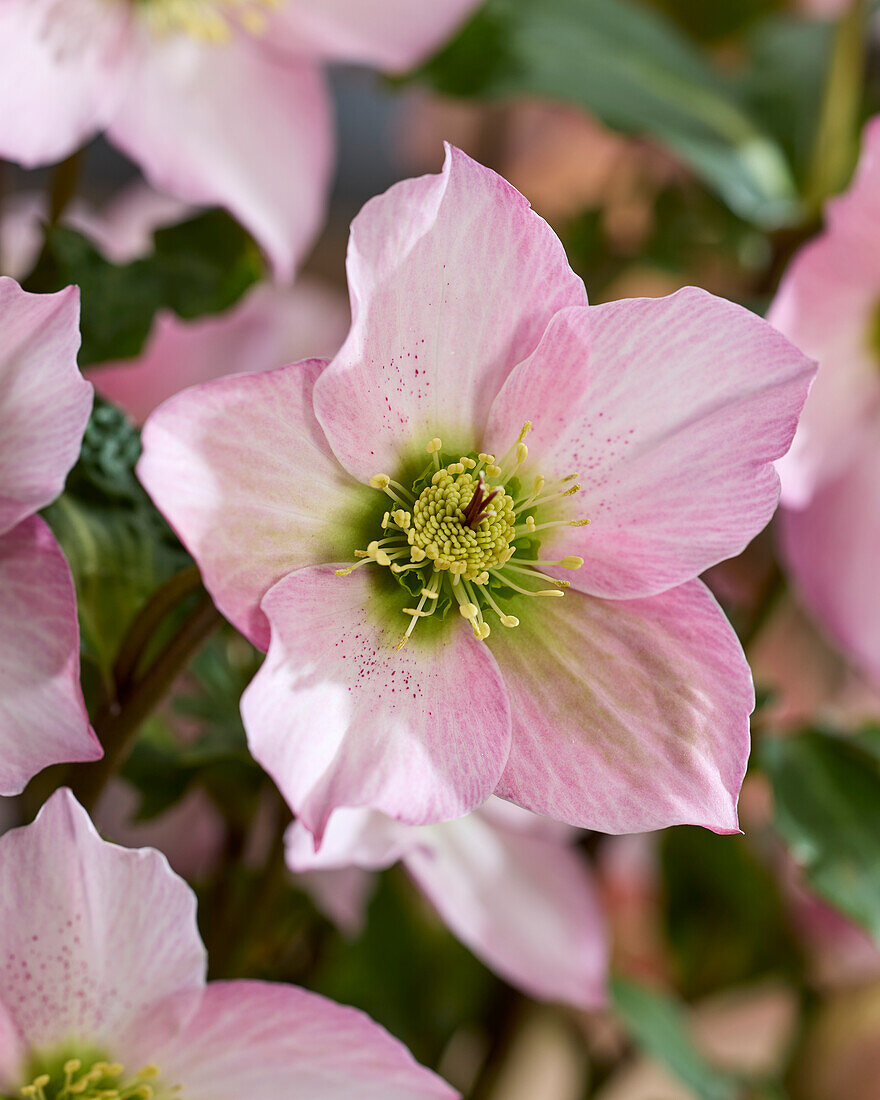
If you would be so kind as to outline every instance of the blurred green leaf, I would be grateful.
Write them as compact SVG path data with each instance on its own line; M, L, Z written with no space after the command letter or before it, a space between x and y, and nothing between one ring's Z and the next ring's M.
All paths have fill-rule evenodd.
M775 804L775 824L797 863L803 867L815 892L864 926L880 941L880 731L870 728L851 741L815 731L763 741L759 748L759 762L773 784Z
M76 283L82 290L82 347L79 358L80 366L136 356L142 350L157 311L167 307L185 319L222 311L234 304L263 274L262 257L249 235L223 211L210 211L180 224L159 230L155 235L152 255L122 266L108 262L86 236L63 226L48 227L41 260L24 286L30 291L49 292Z
M120 643L134 617L156 588L190 562L189 558L134 476L134 466L140 453L139 434L119 409L99 399L96 403L86 431L79 460L69 476L65 492L43 512L65 552L76 584L84 660L97 666L103 681L107 684Z
M683 1004L673 997L644 987L622 978L614 978L611 983L611 996L614 1009L635 1041L649 1054L664 1065L702 1100L738 1100L742 1095L742 1085L737 1079L710 1066L696 1049L690 1035Z
M628 133L649 134L674 150L723 196L730 208L762 227L777 227L797 217L799 199L781 146L756 123L740 103L731 84L721 78L693 43L662 15L631 0L489 0L452 43L416 75L446 94L492 98L532 94L581 105L610 126Z
M788 928L777 882L771 871L753 855L744 836L719 836L701 828L679 827L663 831L661 854L665 888L665 912L667 936L676 961L681 987L688 997L699 997L723 987L744 982L771 973L797 970L798 960Z

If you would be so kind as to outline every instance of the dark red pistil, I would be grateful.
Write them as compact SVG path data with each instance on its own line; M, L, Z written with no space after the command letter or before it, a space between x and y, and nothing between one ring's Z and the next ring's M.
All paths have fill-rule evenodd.
M464 525L472 529L476 529L481 521L489 514L486 509L490 502L501 492L500 488L493 489L490 493L486 494L484 476L481 472L476 489L464 512Z

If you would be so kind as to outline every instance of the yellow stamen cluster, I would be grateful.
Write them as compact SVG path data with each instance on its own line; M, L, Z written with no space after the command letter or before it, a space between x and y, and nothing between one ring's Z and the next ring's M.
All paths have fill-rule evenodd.
M260 34L264 32L267 22L267 11L280 5L281 0L134 0L136 5L143 13L152 31L158 35L183 33L205 42L223 44L230 40L236 27L252 34Z
M180 1086L164 1087L156 1083L160 1070L154 1065L147 1065L131 1077L124 1077L124 1067L119 1062L95 1061L86 1069L80 1057L66 1060L61 1068L63 1080L46 1073L41 1073L29 1084L20 1088L20 1095L27 1100L173 1100L180 1100Z
M353 553L359 561L335 572L343 578L367 563L375 563L398 575L415 573L416 580L403 582L409 591L419 592L418 605L403 610L412 619L398 647L404 646L419 619L434 615L443 592L457 604L460 614L471 624L475 637L483 641L492 633L484 615L491 610L505 628L518 627L520 619L499 607L496 597L501 589L521 596L560 597L568 583L546 575L543 569L550 564L573 570L583 566L583 559L574 555L555 560L518 557L517 540L547 529L587 524L589 520L557 519L537 524L532 509L549 507L580 491L573 474L548 487L545 477L535 476L531 490L517 497L505 489L529 456L524 440L532 425L527 421L514 444L502 459L482 452L441 466L442 440L433 437L425 448L436 466L429 484L417 494L383 473L372 476L370 486L388 495L397 507L385 512L381 524L384 535ZM523 587L524 583L537 580L554 588Z

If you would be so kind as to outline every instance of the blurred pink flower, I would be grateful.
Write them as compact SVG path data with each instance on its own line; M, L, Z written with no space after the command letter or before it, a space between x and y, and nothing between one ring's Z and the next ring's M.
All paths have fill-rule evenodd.
M359 0L204 0L195 4L174 0L116 0L5 0L0 6L0 95L4 104L0 133L0 156L30 167L55 163L100 132L137 163L156 188L190 202L225 206L246 225L270 257L280 278L288 281L322 221L333 156L331 109L320 62L327 59L355 61L397 71L412 65L449 35L476 5L477 0L383 0L366 4Z
M880 548L880 117L866 127L862 157L850 191L829 205L826 230L797 254L784 278L768 317L776 326L821 363L791 451L780 464L785 507L780 520L782 552L805 605L832 638L869 678L880 684L880 588L875 577Z
M498 974L533 997L568 1003L579 1008L593 1008L605 1002L607 952L602 917L589 865L570 845L575 838L571 829L494 798L485 806L458 820L422 827L406 826L370 810L339 810L331 817L321 848L316 852L312 835L298 822L291 826L287 838L287 861L293 872L315 871L345 875L354 867L376 870L400 861L455 935ZM343 898L350 897L351 881L348 876L339 881ZM331 879L324 877L322 896L327 897Z
M18 794L34 774L54 762L96 760L103 752L91 729L79 685L79 633L73 582L61 549L37 512L58 496L77 457L92 404L92 388L77 371L79 296L76 287L51 295L28 295L11 279L0 276L0 591L4 595L0 624L0 795Z
M86 1100L112 1094L170 1099L179 1085L186 1100L242 1100L246 1097L295 1095L338 1100L354 1095L369 1100L451 1099L456 1093L432 1073L416 1064L406 1049L364 1015L293 986L253 981L205 983L205 952L197 931L195 895L158 852L149 849L129 850L105 843L68 790L53 794L33 824L0 837L0 934L3 977L0 1005L0 1088L18 1095L33 1082L33 1096L60 1095L65 1088Z
M661 300L633 300L591 308L556 236L507 182L450 147L443 174L405 181L368 204L353 224L348 265L354 324L333 362L312 361L271 372L222 379L171 398L145 426L140 478L193 554L220 610L255 643L270 654L242 701L251 750L317 839L334 808L368 806L411 825L455 818L495 794L556 819L613 833L687 822L732 832L747 753L752 684L738 640L697 574L741 549L774 513L779 485L772 463L789 445L814 366L776 332L746 310L692 288Z

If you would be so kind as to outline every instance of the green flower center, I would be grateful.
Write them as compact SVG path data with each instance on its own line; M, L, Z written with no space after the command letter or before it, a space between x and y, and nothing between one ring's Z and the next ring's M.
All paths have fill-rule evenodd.
M159 1068L153 1065L145 1066L133 1075L127 1075L122 1064L91 1055L83 1057L56 1056L35 1059L30 1068L31 1083L21 1087L17 1095L28 1100L180 1100L180 1086L165 1087L158 1083Z
M132 0L133 4L145 17L150 28L156 35L163 35L183 33L205 42L224 44L231 39L236 27L255 35L263 34L267 23L267 11L279 6L282 0Z
M453 605L471 624L475 637L484 641L492 631L486 616L495 615L504 627L518 627L519 620L504 604L519 597L561 597L568 582L547 576L543 568L551 564L574 570L580 568L584 559L570 555L558 560L537 559L537 533L553 528L586 525L590 520L553 519L537 524L534 511L551 509L580 490L573 474L551 485L540 474L534 477L530 491L521 489L520 473L529 456L524 440L532 425L526 422L515 444L501 460L482 452L443 464L440 457L442 441L435 437L426 446L433 463L409 488L383 474L373 476L369 485L389 496L397 507L384 513L380 524L382 536L354 553L359 562L335 572L343 577L369 562L389 569L403 587L418 600L416 607L403 608L411 620L398 647L404 646L419 619L445 613ZM542 588L530 587L537 580Z

